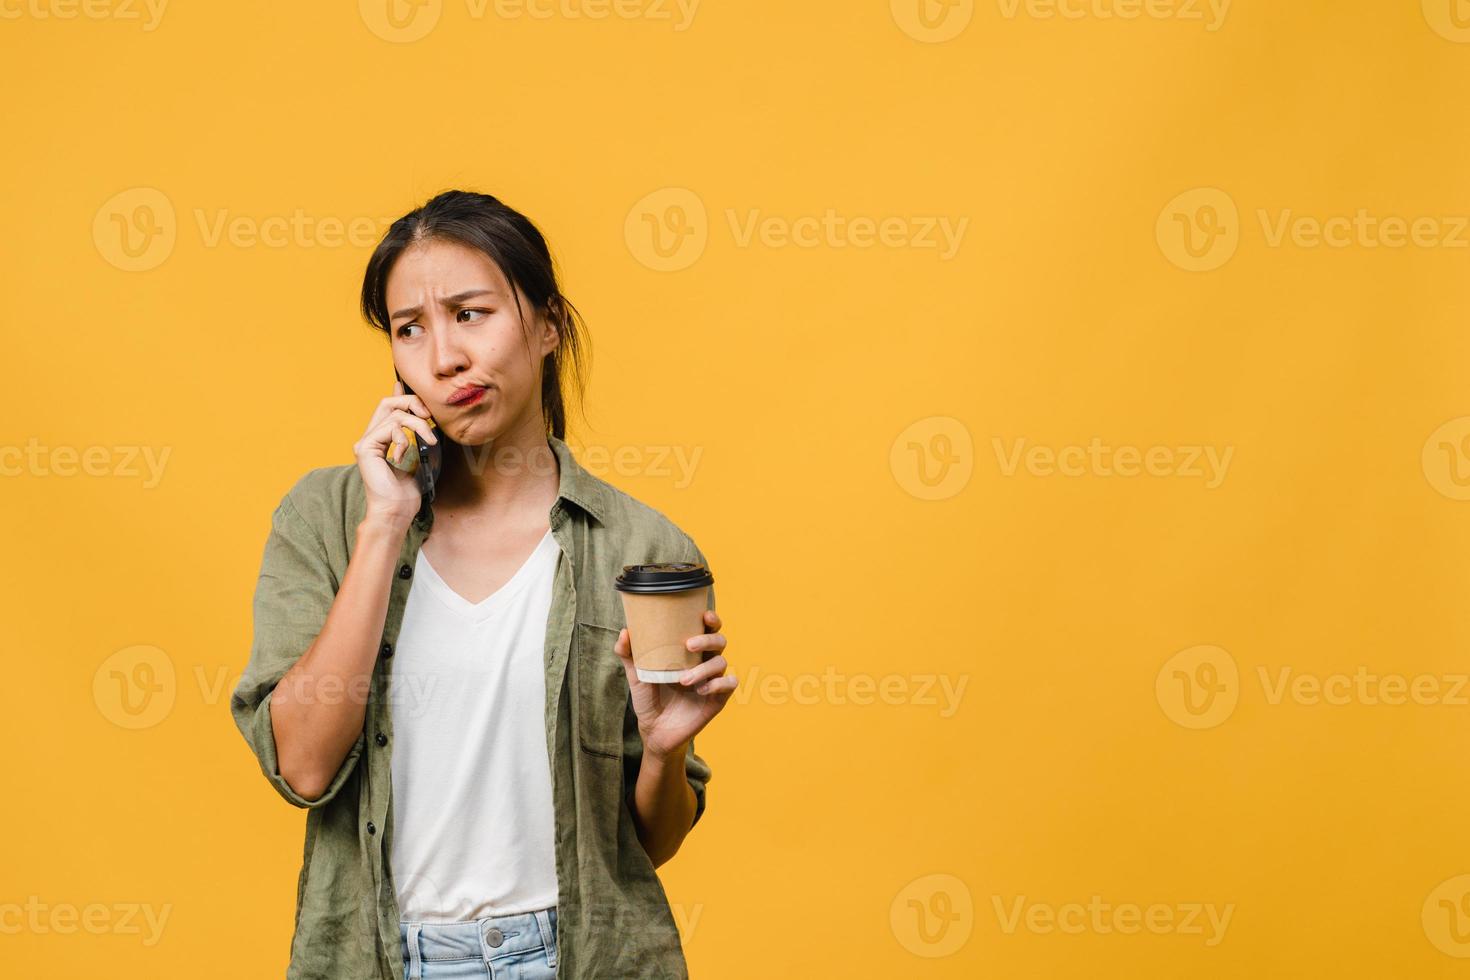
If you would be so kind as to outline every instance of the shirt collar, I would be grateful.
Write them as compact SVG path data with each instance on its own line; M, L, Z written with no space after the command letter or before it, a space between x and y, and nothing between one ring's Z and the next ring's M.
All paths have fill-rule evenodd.
M609 508L609 503L606 486L578 463L565 441L548 433L547 440L557 459L559 470L558 499L552 506L549 516L554 523L562 509L562 502L567 501L574 504L592 517L600 524L605 524ZM428 530L433 524L433 514L431 506L426 501L414 521L422 530Z
M553 435L548 435L548 442L557 456L560 475L557 504L553 505L553 514L562 500L570 501L581 508L601 524L605 524L609 510L608 490L605 484L582 467L563 440Z

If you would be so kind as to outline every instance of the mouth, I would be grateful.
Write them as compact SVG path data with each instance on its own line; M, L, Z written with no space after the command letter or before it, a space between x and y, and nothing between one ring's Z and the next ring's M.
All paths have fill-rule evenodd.
M488 388L484 386L472 385L456 389L450 396L446 402L451 405L460 406L473 404L482 399Z

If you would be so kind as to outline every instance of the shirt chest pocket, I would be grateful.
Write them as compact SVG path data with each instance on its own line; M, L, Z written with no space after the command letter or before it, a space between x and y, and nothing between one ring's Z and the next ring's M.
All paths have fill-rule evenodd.
M577 706L581 747L590 754L622 759L623 732L629 697L629 693L625 669L613 648L620 630L579 621L574 629L578 672Z

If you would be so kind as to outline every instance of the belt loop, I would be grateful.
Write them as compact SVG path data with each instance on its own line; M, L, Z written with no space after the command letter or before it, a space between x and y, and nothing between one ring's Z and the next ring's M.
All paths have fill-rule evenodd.
M536 910L534 914L542 935L543 942L546 952L548 967L555 968L557 964L557 948L556 939L550 917L549 910Z
M422 980L419 940L421 928L421 923L413 922L408 925L407 932L407 941L409 956L409 971L408 976L409 980Z

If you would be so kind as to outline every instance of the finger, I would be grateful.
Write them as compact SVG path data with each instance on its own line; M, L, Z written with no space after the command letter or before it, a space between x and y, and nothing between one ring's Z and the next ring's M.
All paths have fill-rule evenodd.
M411 410L415 415L428 418L432 423L432 416L415 395L404 395L400 394L383 398L376 407L364 431L365 438L386 420L390 418L395 409L402 409Z
M430 444L438 443L438 436L432 432L432 426L430 422L403 409L395 409L391 416L391 420L402 426L408 427L419 433Z
M692 652L708 651L712 650L717 651L723 650L727 645L727 638L721 633L707 633L702 635L689 638L686 642L686 648Z
M627 627L621 629L615 642L614 647L614 652L621 658L627 658L631 656L631 651Z
M413 475L402 467L413 445L404 427L389 419L366 437L365 448L368 453L383 459L396 469L404 482L410 486L414 485Z
M703 682L724 672L729 664L723 655L716 655L693 667L686 669L680 676L680 684L687 688Z
M736 688L739 680L733 675L727 675L714 678L698 686L695 692L708 696L718 696L723 699L728 697Z
M384 457L395 463L402 462L408 446L407 438L399 427L393 427L390 433L390 442L385 451Z
M407 436L403 429L393 418L388 417L364 434L364 441L372 447L374 452L389 458L395 458L400 448L407 449Z
M435 423L432 417L425 417L419 414L420 406L412 406L408 408L395 409L393 416L400 419L402 424L410 424L427 437L431 432Z
M369 424L369 428L378 424L384 419L389 417L394 410L404 410L416 416L427 419L432 423L432 414L418 395L397 392L393 395L381 399Z
M713 610L706 610L704 616L707 631L716 632L721 628L721 620L718 614Z

